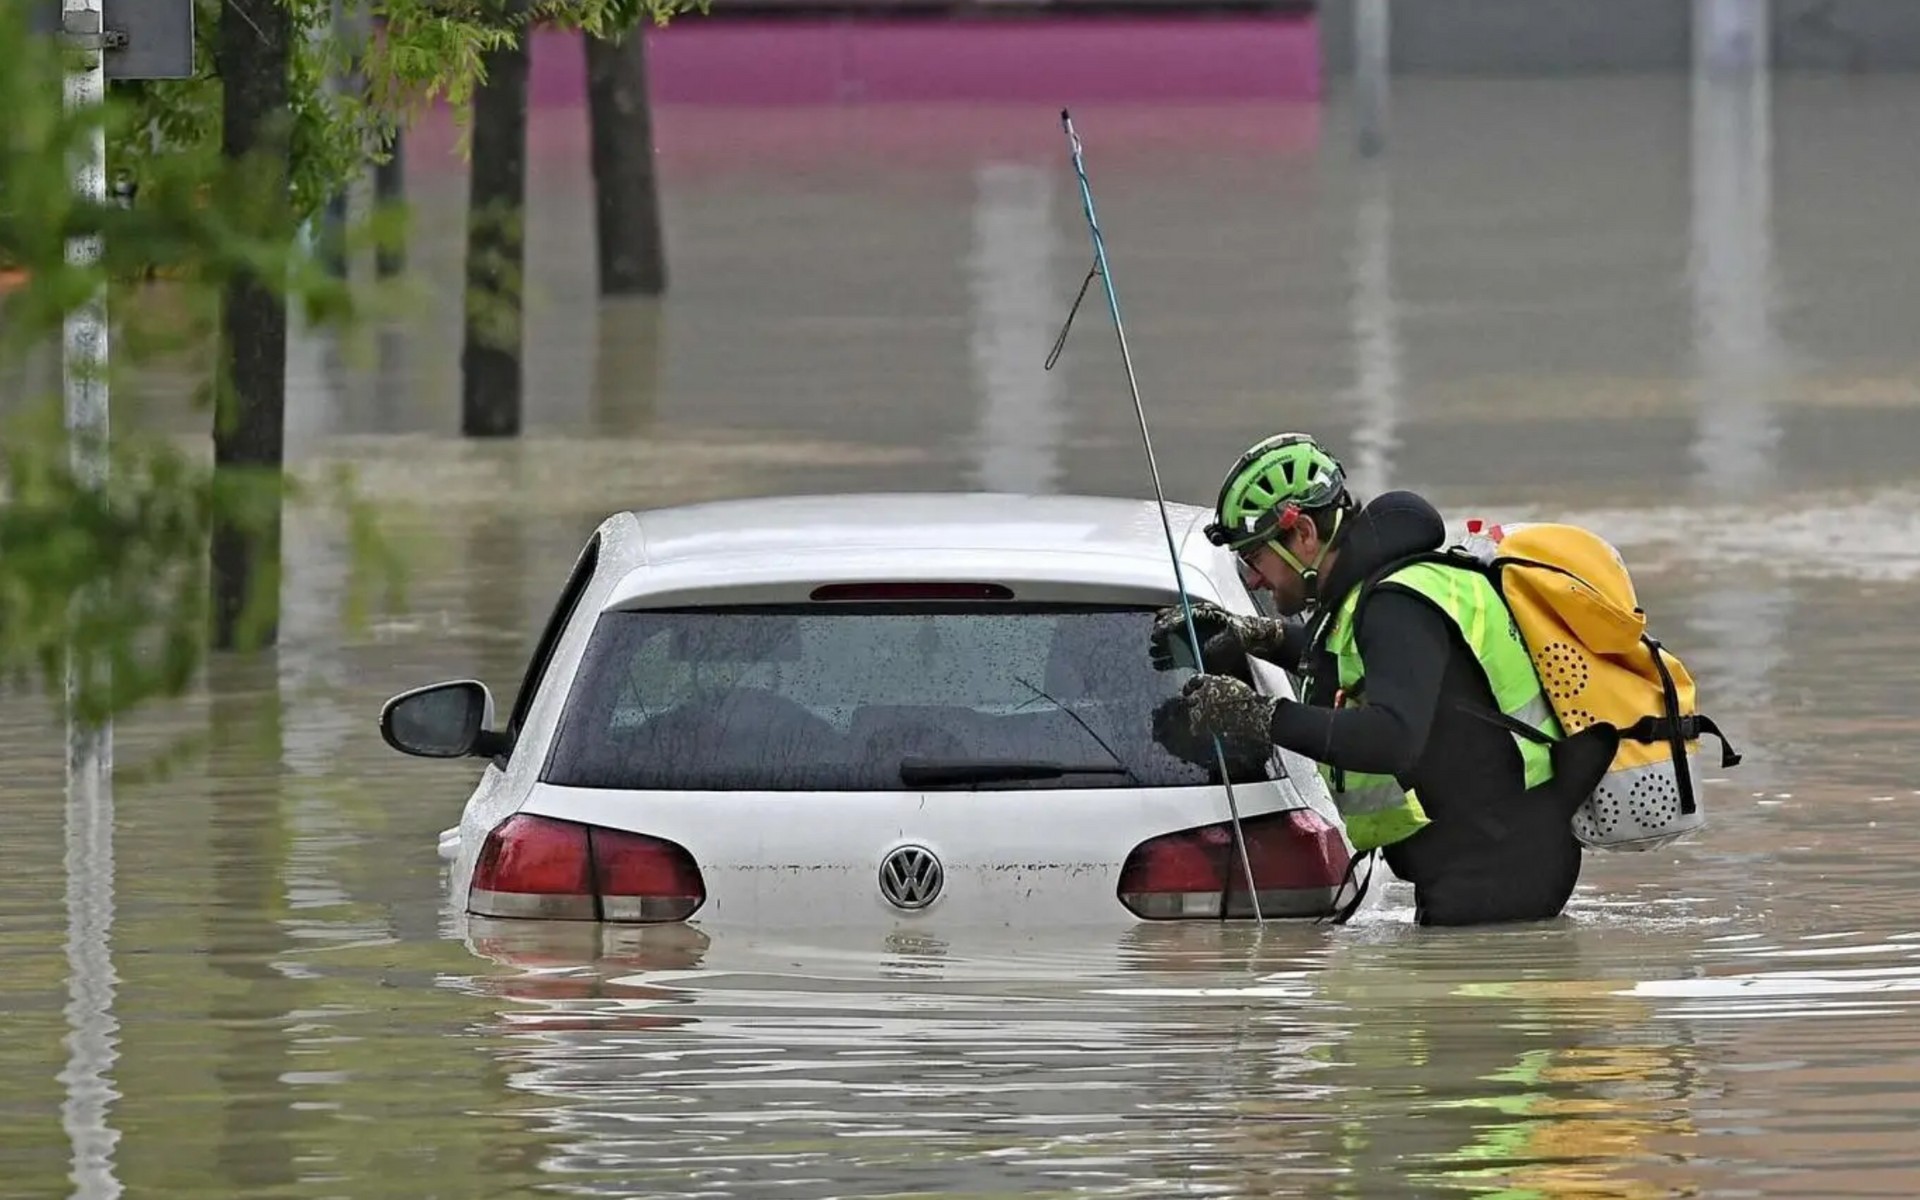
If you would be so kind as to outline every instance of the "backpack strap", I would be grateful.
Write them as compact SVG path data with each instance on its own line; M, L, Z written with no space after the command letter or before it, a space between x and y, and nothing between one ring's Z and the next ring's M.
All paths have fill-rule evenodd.
M1676 687L1664 662L1660 643L1650 636L1643 634L1641 641L1649 648L1655 667L1660 676L1667 713L1665 733L1669 746L1679 793L1681 812L1691 816L1696 810L1693 782L1681 730L1681 717Z
M1722 770L1739 764L1742 758L1711 718L1702 714L1680 716L1677 692L1670 673L1664 663L1659 643L1650 637L1642 637L1649 647L1661 678L1668 712L1665 716L1649 715L1619 732L1620 738L1647 743L1666 741L1670 746L1683 813L1690 815L1697 810L1685 744L1704 735L1715 736L1722 744ZM1454 706L1461 711L1539 744L1552 745L1554 740L1534 728L1506 714L1463 701Z
M1723 750L1721 765L1724 770L1740 764L1742 758L1711 717L1700 714L1681 717L1678 722L1679 738L1682 742L1696 740L1703 736L1710 735L1720 740ZM1643 742L1673 740L1672 727L1675 723L1668 717L1650 715L1621 731L1622 738Z
M1486 706L1464 701L1456 701L1454 706L1458 711L1495 725L1515 735L1541 745L1552 746L1557 741L1538 729L1509 715Z
M1469 556L1441 551L1422 551L1389 560L1368 573L1357 586L1358 595L1349 618L1356 637L1362 612L1379 584L1389 576L1405 567L1425 562L1433 562L1485 571L1484 565ZM1306 657L1314 663L1322 663L1327 657L1327 643L1331 636L1341 604L1335 604L1324 611L1315 623ZM1349 695L1358 696L1364 693L1364 676L1343 690ZM1336 790L1344 789L1345 770L1334 768L1332 783Z
M1492 566L1464 553L1442 550L1422 552L1393 560L1378 568L1363 579L1351 619L1357 630L1362 609L1383 581L1390 575L1407 566L1423 563L1433 563L1473 571L1491 579L1495 578L1499 564L1526 562L1518 559L1496 559ZM1535 728L1490 707L1461 701L1454 704L1458 710L1494 724L1511 733L1542 745L1553 745L1555 740ZM1330 620L1319 633L1323 640L1331 627Z
M1331 923L1344 925L1355 915L1367 895L1376 859L1381 852L1376 848L1351 856L1344 873L1342 882L1335 891L1336 900L1350 883L1356 885L1352 897L1346 904L1338 906L1334 912L1322 916L1315 924ZM1367 875L1363 878L1356 880L1357 869L1364 859L1367 865Z

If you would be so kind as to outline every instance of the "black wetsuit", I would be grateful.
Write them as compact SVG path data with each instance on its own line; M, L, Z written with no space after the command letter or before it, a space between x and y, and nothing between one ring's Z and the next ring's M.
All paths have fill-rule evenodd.
M1365 704L1355 708L1332 708L1337 674L1332 656L1302 636L1289 637L1289 658L1304 650L1312 686L1303 703L1282 701L1270 726L1275 743L1337 769L1389 775L1415 790L1432 824L1383 851L1392 872L1415 885L1418 924L1455 925L1550 918L1561 912L1578 879L1583 853L1569 826L1572 813L1598 773L1562 771L1535 792L1526 795L1521 757L1510 733L1466 709L1492 710L1495 703L1484 673L1453 622L1432 602L1407 589L1384 584L1362 606L1356 640L1366 668ZM1336 610L1348 591L1389 561L1441 548L1445 536L1442 518L1426 500L1408 491L1380 495L1349 519L1333 570L1320 583L1327 610Z

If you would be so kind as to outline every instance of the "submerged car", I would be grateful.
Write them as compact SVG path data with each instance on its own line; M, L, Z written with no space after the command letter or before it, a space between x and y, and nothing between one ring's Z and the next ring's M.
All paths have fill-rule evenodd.
M388 701L379 719L383 739L405 754L487 760L458 826L441 835L454 907L476 917L613 922L831 926L916 923L1006 926L1252 918L1246 868L1234 847L1229 799L1216 774L1172 757L1151 738L1151 710L1191 675L1151 665L1146 640L1155 609L1179 602L1164 526L1154 502L1102 497L918 494L779 497L613 514L592 534L565 583L502 728L487 687L470 678L411 690ZM1309 761L1277 750L1262 773L1232 786L1262 916L1315 918L1334 910L1352 853L1326 789ZM1231 554L1205 540L1201 508L1167 506L1188 594L1239 612L1258 612ZM1270 694L1292 694L1286 673L1256 662L1257 684Z

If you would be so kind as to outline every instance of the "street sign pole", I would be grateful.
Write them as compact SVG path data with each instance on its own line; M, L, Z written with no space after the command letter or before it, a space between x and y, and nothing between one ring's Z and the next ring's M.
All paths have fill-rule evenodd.
M71 1177L76 1197L113 1197L121 1191L113 1169L116 1133L108 1119L116 1021L113 1012L115 977L110 942L114 903L112 767L112 723L81 721L75 708L81 684L73 645L67 655L67 796L66 841L69 985L69 1060L62 1077L67 1095L61 1111L71 1148ZM66 426L73 469L84 485L99 489L106 481L108 416L106 295L103 286L66 314L63 332L63 382ZM60 29L75 54L65 80L65 109L84 114L104 103L106 32L102 0L63 0ZM105 127L95 125L72 165L74 193L84 203L103 204L105 197ZM68 238L65 257L71 266L90 267L102 254L99 235L91 233Z
M105 295L101 289L67 314L64 327L63 374L66 414L74 470L95 487L104 480L108 408L106 369L108 354ZM105 91L105 26L102 0L64 0L62 28L70 45L80 52L65 79L65 106L70 113L86 112L103 104ZM105 128L97 126L89 132L84 150L73 167L73 189L82 203L105 204ZM83 234L68 239L65 255L70 265L87 267L99 260L101 249L98 234Z
M82 720L77 705L81 683L76 647L69 642L65 674L67 722L66 872L69 1056L60 1078L67 1092L61 1118L70 1142L73 1195L84 1200L109 1200L122 1192L114 1164L118 1136L109 1120L118 1023L113 1011L116 980L111 951L115 889L112 720ZM64 108L71 116L95 112L104 104L107 79L179 79L193 73L192 0L57 0L36 11L36 27L56 33L72 55L64 82ZM64 316L62 351L64 414L72 469L83 487L101 489L108 478L109 413L107 292L104 283ZM84 206L103 206L107 201L105 129L96 122L70 165L74 197ZM101 235L91 232L69 237L64 252L69 265L86 269L100 262ZM97 673L91 682L106 686L110 677Z

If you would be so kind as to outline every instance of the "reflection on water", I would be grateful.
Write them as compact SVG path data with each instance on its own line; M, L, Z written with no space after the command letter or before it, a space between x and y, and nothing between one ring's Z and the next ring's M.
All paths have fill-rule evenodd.
M1911 912L1914 608L1920 561L1911 213L1920 167L1900 153L1919 91L1910 80L1825 82L1727 73L1714 81L1397 82L1393 146L1376 161L1302 143L1298 113L1078 109L1169 497L1204 502L1240 447L1281 427L1324 432L1368 485L1426 488L1450 512L1587 521L1626 548L1645 602L1747 760L1708 784L1709 834L1647 855L1591 856L1567 919L1537 929L1413 930L1402 888L1346 929L1145 927L1096 943L1044 924L1028 935L821 931L801 942L711 941L701 931L482 926L446 912L434 835L454 820L475 772L386 752L372 724L381 699L422 681L477 676L509 706L532 639L585 533L613 506L867 486L1143 492L1138 433L1114 347L1089 326L1056 372L1041 371L1087 245L1053 113L977 112L932 136L876 110L662 115L662 168L676 290L666 300L592 305L583 147L546 127L533 207L528 438L508 445L458 442L454 308L350 346L299 345L289 450L305 469L347 461L396 514L416 576L405 607L354 633L340 621L348 532L326 513L289 514L283 646L259 663L221 663L193 699L115 730L122 767L144 764L185 734L208 740L169 777L115 780L110 872L86 821L66 814L62 733L37 702L0 702L11 825L0 912L4 1178L22 1194L396 1196L517 1194L834 1196L1072 1194L1648 1196L1911 1192L1920 938ZM411 191L426 209L410 259L442 291L458 278L460 178L424 137L410 148ZM162 380L138 420L197 428ZM835 169L769 173L773 153Z
M1691 96L1692 244L1689 272L1694 298L1697 411L1692 453L1699 473L1694 493L1711 502L1768 495L1779 472L1783 431L1776 409L1789 392L1790 368L1774 315L1778 299L1772 221L1774 181L1771 72L1741 52L1744 14L1717 0L1703 0L1697 14L1703 30L1701 55L1713 68L1696 73ZM1771 677L1780 665L1790 606L1785 583L1736 577L1712 593L1691 629L1706 635L1696 667L1708 671L1726 694L1765 705ZM1762 790L1778 782L1765 756L1743 771L1743 781Z
M89 1198L119 1195L112 1161L118 1137L109 1110L117 1093L112 1078L118 1030L114 1007L117 980L112 955L115 904L113 770L113 740L110 726L68 728L65 829L68 1001L66 1006L68 1061L59 1078L66 1092L61 1121L72 1146L71 1178L77 1195Z
M933 942L759 946L633 936L598 948L488 931L472 939L477 952L528 972L481 988L518 1001L501 1023L519 1086L547 1101L558 1169L648 1194L752 1193L772 1169L799 1195L885 1195L907 1190L1010 1195L1036 1188L1153 1196L1178 1187L1224 1194L1420 1194L1434 1186L1527 1195L1650 1196L1707 1176L1777 1194L1762 1163L1704 1168L1780 1110L1756 1110L1746 1080L1825 1090L1791 1064L1764 1057L1796 1038L1794 1019L1912 1018L1916 944L1763 943L1696 923L1648 927L1588 913L1556 931L1471 935L1443 945L1408 935L1356 939L1153 928L1101 947L1040 941L983 951ZM1912 1163L1885 1143L1845 1159L1858 1185L1890 1182ZM1653 959L1685 969L1693 977L1646 979ZM1838 965L1884 953L1909 964L1862 968ZM1801 955L1831 955L1835 965L1809 971L1792 964ZM1880 1099L1911 1103L1911 1080ZM1741 1062L1747 1035L1762 1057Z

